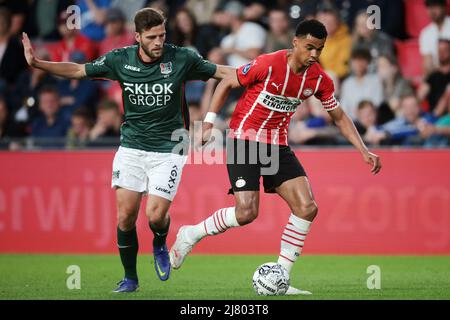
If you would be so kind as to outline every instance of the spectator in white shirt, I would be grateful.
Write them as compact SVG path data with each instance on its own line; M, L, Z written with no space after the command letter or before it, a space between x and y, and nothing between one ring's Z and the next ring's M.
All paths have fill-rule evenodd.
M424 75L426 76L438 68L439 64L438 49L438 39L450 39L450 18L447 14L447 0L425 0L426 8L432 22L421 31L419 38L420 52L423 58L423 67Z
M355 119L357 115L357 105L363 100L371 101L377 108L383 100L383 89L381 81L376 74L368 72L371 56L369 51L364 48L353 49L351 56L350 65L352 74L342 82L341 95L340 99L341 105L348 115Z
M218 50L225 60L226 64L236 67L246 64L262 53L265 45L267 33L261 26L253 22L247 22L243 20L243 12L245 7L239 1L230 1L225 6L223 10L229 22L231 33L224 37L221 42L220 47Z

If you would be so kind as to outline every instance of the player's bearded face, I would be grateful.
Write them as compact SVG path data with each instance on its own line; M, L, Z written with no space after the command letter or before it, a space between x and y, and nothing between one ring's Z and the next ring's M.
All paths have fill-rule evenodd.
M147 57L153 60L157 59L162 56L163 52L163 46L165 41L166 35L165 25L160 25L144 31L141 33L136 33L136 39L138 42L140 47Z
M309 66L318 61L326 40L326 38L322 39L315 38L308 34L306 37L294 37L293 43L294 47L294 54L296 59L298 63L304 66Z

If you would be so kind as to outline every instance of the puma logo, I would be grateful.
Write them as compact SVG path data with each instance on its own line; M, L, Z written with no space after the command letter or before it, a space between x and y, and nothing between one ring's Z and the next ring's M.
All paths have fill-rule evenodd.
M272 84L275 88L276 86L276 88L278 92L280 85L281 87L281 84L277 85L273 82L272 83Z

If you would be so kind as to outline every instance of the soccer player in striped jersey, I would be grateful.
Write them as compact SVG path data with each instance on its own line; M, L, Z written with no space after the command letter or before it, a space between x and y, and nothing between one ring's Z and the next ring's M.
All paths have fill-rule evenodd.
M297 26L292 49L261 55L249 64L240 67L237 72L228 77L219 84L213 96L209 110L204 120L202 141L203 145L209 140L215 116L220 110L231 89L243 86L247 88L238 102L231 119L227 145L227 167L236 206L219 209L206 219L196 225L180 227L176 240L170 251L170 257L173 268L178 269L194 245L204 237L222 233L231 228L245 225L255 220L258 215L259 195L259 180L262 175L265 192L276 193L286 201L292 211L281 238L281 248L277 262L290 272L295 261L301 253L308 233L318 210L307 176L302 166L288 145L288 127L291 117L302 102L312 96L318 98L341 132L361 154L364 161L371 165L372 174L377 174L381 168L380 158L368 150L357 131L352 121L343 111L334 95L334 88L332 80L322 69L318 61L321 52L326 42L327 34L325 27L315 19L302 22ZM290 287L286 294L310 294L310 292ZM270 165L262 156L265 151L270 158Z
M234 72L234 68L212 64L205 60L191 49L179 47L165 43L166 34L165 19L162 13L152 8L144 8L137 12L135 18L135 38L138 44L112 50L94 61L86 64L48 62L36 58L27 35L23 34L24 53L29 65L59 76L72 79L91 78L103 78L118 81L122 87L125 119L121 127L121 145L114 158L112 174L112 186L116 191L116 203L118 212L117 243L125 275L113 292L135 292L138 288L138 277L136 267L138 248L138 240L136 230L136 222L143 195L148 194L146 210L150 228L154 234L153 245L154 266L158 277L163 281L168 280L171 270L166 240L170 223L168 211L177 191L184 165L187 159L188 144L189 112L185 97L185 82L189 80L207 80L211 78L222 79L227 75Z

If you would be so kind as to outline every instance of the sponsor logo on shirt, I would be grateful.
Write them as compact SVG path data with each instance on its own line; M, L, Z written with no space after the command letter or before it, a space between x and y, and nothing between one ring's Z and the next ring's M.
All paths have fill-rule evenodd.
M106 61L106 56L103 56L101 57L94 62L93 65L98 66L104 65L105 59Z
M124 67L126 69L137 72L140 72L141 69L137 67L128 65L127 63Z
M131 103L140 106L158 106L156 107L165 106L170 101L173 94L173 83L157 83L153 84L145 83L124 83L124 92Z
M171 194L172 193L168 190L162 187L156 186L158 187L155 187L156 190L167 194Z
M176 182L175 180L178 174L178 167L175 165L174 165L171 170L168 185L168 187L171 189L175 186Z
M278 95L273 94L266 91L263 91L258 95L257 102L264 107L274 111L280 112L284 112L288 113L295 112L298 107L303 101L300 99Z

